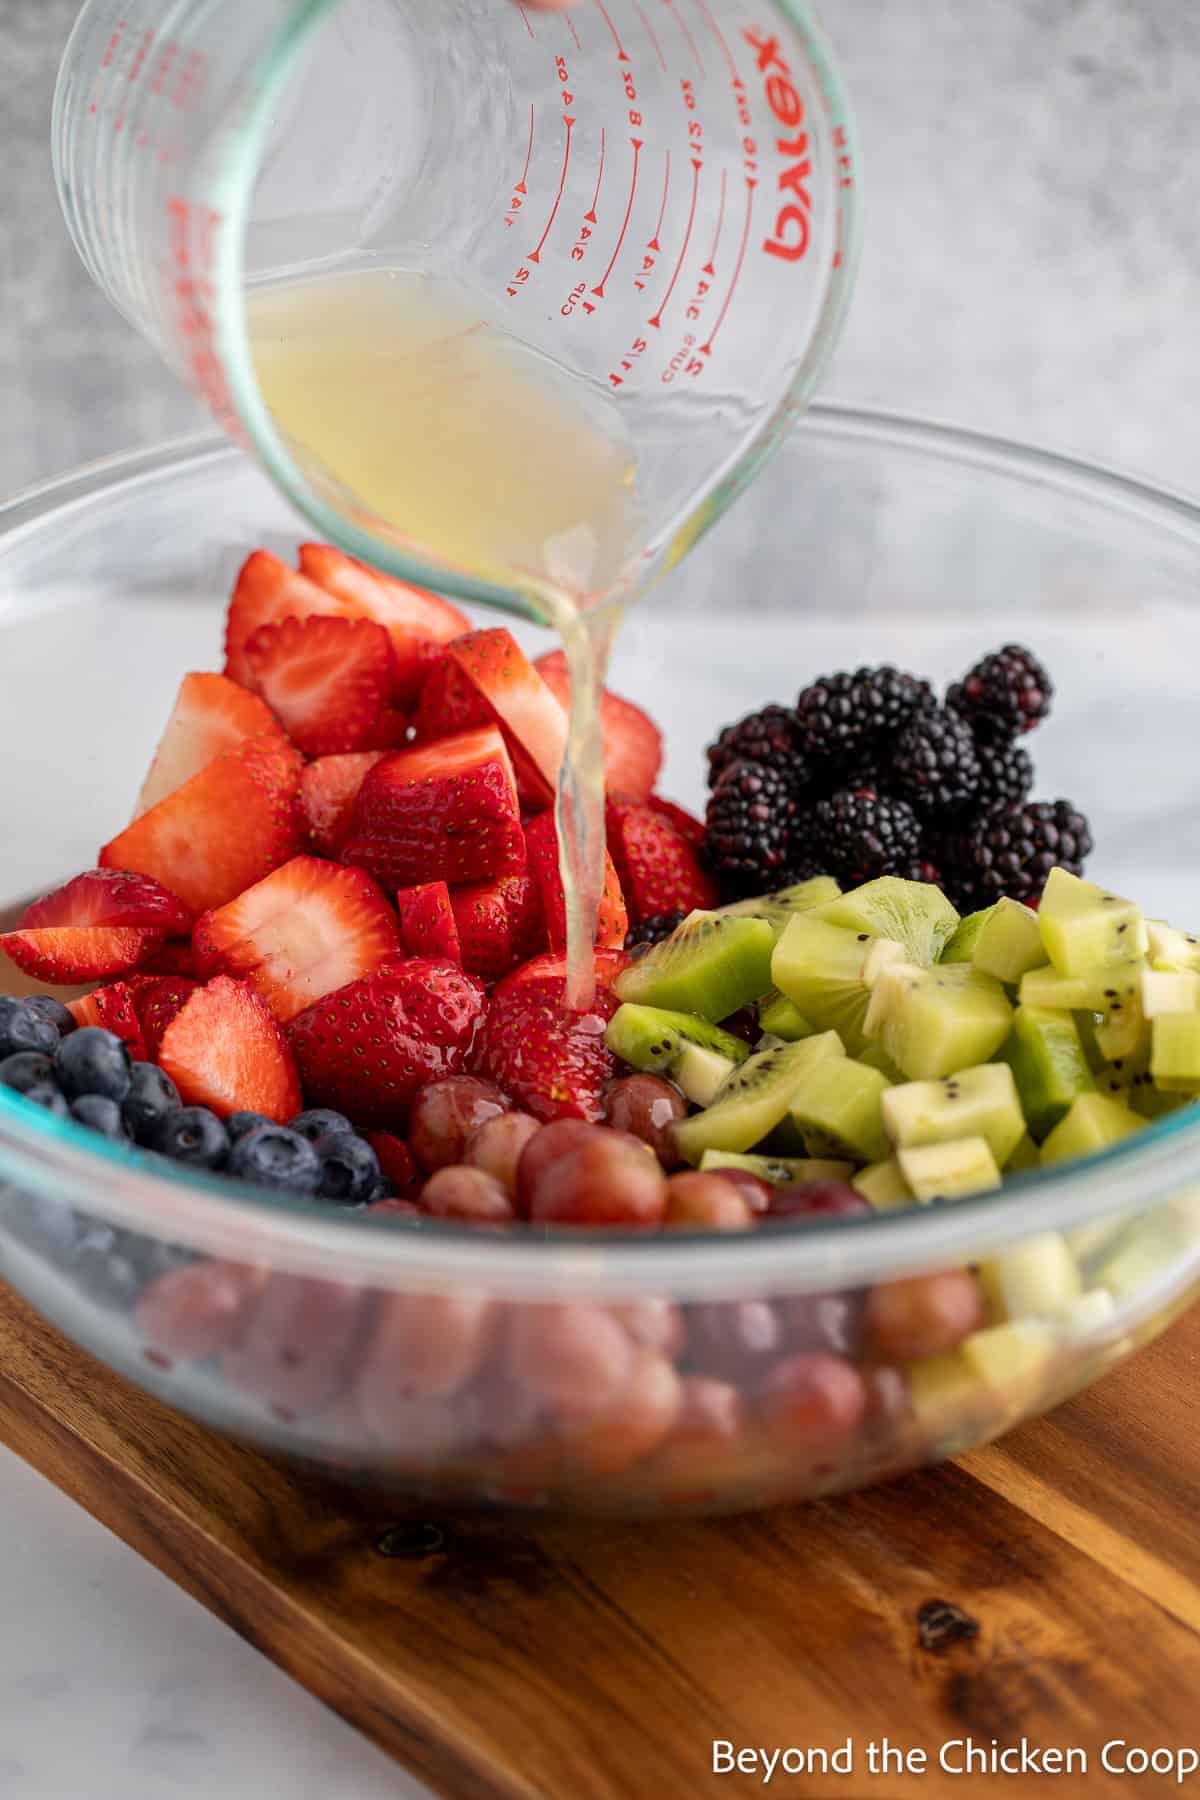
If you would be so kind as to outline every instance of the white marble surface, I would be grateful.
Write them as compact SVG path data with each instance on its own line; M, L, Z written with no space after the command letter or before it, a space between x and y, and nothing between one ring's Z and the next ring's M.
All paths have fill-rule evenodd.
M1200 371L1193 100L1200 75L1200 12L1190 0L1007 0L1003 6L945 0L824 0L859 105L871 173L870 240L858 305L830 386L842 397L922 410L1123 462L1183 487L1200 487L1200 408L1187 403ZM6 1800L308 1800L374 1800L419 1792L366 1744L14 1458L0 1453L0 1795ZM89 285L58 223L48 166L48 104L54 70L77 0L2 0L7 81L0 88L0 142L6 170L0 217L0 495L96 455L191 427L198 414Z

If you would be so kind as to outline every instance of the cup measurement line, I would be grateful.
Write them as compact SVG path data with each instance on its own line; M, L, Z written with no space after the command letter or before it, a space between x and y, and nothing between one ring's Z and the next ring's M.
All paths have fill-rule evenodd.
M529 255L529 260L536 264L540 263L541 253L551 233L561 205L567 181L572 150L572 135L576 121L573 116L568 115L563 118L566 129L566 138L562 171L557 195L548 222L536 249Z
M654 234L647 244L648 250L660 253L662 248L661 235L667 211L671 179L672 157L669 147L665 153L665 171L663 195L660 211Z
M664 313L672 298L682 273L689 250L694 229L698 205L700 178L703 166L702 158L692 158L693 182L690 210L681 250L671 282L657 311L648 321L651 327L661 330Z
M701 77L706 79L706 70L699 47L687 22L681 13L676 0L663 0L663 4L668 8L688 46L695 61Z
M716 234L711 255L707 263L703 266L702 273L710 277L716 277L716 259L719 251L727 209L728 170L723 168L721 176L721 189Z
M606 127L601 128L601 144L600 165L596 188L591 208L585 216L585 222L594 225L598 223L598 215L597 210L605 173L607 136Z
M630 194L619 238L610 263L600 283L591 290L597 298L604 299L606 287L620 256L630 224L638 186L640 170L640 156L644 141L637 138L631 138L634 155Z
M728 68L731 79L737 88L740 84L740 77L737 65L726 39L706 0L695 0L696 6L706 19L719 46Z
M660 40L650 20L644 11L640 0L631 0L635 10L644 27L653 47L662 72L667 74L667 64Z
M753 227L753 217L757 179L747 175L746 180L746 216L740 248L731 283L723 305L705 344L701 346L701 354L711 357L716 339L728 316L744 269Z
M536 41L536 34L526 8L523 4L519 4L518 9L524 22L527 31L530 38Z
M624 47L618 30L603 0L594 0L594 3L604 18L616 44L619 60L627 63L630 59Z

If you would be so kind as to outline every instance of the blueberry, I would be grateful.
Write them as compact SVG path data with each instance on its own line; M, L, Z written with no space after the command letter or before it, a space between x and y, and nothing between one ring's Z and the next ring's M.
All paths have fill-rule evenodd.
M184 1108L169 1113L160 1123L154 1135L152 1147L162 1155L193 1168L216 1171L224 1168L229 1158L230 1148L228 1133L217 1116L205 1108Z
M61 1202L34 1195L11 1185L0 1186L0 1219L6 1232L55 1266L64 1262L74 1247L78 1236L79 1224L77 1216Z
M66 1100L51 1081L36 1084L25 1091L24 1097L29 1103L34 1104L50 1112L56 1116L64 1119L69 1116L69 1109Z
M64 1004L48 995L33 996L24 1002L25 1007L53 1025L62 1039L70 1035L78 1028L75 1018Z
M36 1052L25 1052L12 1055L0 1062L0 1084L8 1087L19 1093L26 1094L34 1087L46 1084L55 1086L55 1075L54 1064L47 1055Z
M154 1063L138 1062L131 1069L131 1088L121 1108L126 1128L136 1142L144 1146L150 1146L161 1122L181 1107L181 1100L174 1082Z
M314 1146L321 1163L322 1173L320 1197L343 1206L356 1207L370 1203L381 1178L379 1161L371 1146L355 1134L339 1132L316 1139Z
M315 1195L321 1186L323 1175L321 1159L307 1139L285 1127L267 1126L244 1137L234 1146L229 1163L229 1173L237 1178L262 1186L301 1195Z
M117 1035L100 1028L88 1027L76 1031L60 1045L55 1060L58 1083L69 1100L87 1094L98 1094L122 1103L130 1091L132 1063L127 1045Z
M35 1011L33 1002L2 998L0 1002L0 1060L19 1053L33 1052L53 1056L59 1045L60 1035L54 1024Z
M290 1121L288 1129L299 1134L315 1145L319 1139L336 1135L354 1134L354 1125L341 1113L325 1109L315 1109L303 1113Z
M122 1115L122 1109L115 1101L99 1095L84 1095L71 1103L70 1114L77 1122L109 1139L127 1141L128 1136Z
M264 1126L273 1125L273 1121L258 1113L245 1111L233 1114L225 1121L226 1127L231 1143L236 1143L249 1132Z

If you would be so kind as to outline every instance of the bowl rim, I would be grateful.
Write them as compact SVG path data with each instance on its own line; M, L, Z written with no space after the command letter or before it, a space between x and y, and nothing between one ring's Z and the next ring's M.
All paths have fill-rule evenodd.
M468 1225L344 1214L220 1179L166 1168L142 1153L131 1154L0 1089L0 1181L188 1249L300 1274L413 1291L474 1285L515 1298L613 1299L668 1293L680 1298L733 1298L765 1292L815 1292L961 1264L1017 1239L1163 1203L1200 1177L1200 1111L1184 1108L1091 1159L1018 1176L1002 1189L941 1207L757 1230L743 1237L677 1232L647 1237L607 1230L513 1228L484 1235ZM1200 505L1132 474L975 430L892 412L828 402L813 407L794 435L856 439L1055 488L1187 539L1200 554ZM26 538L130 489L244 461L236 446L207 431L154 447L110 456L26 490L0 508L0 562Z

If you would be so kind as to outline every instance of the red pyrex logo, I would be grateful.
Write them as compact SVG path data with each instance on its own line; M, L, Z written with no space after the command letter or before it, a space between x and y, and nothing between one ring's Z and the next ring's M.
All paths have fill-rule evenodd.
M810 139L804 127L805 105L792 79L788 63L784 60L778 38L756 28L745 28L743 36L756 52L758 71L766 76L766 100L784 132L777 140L776 149L787 165L778 176L778 188L783 198L772 235L764 241L763 251L787 262L799 262L807 254L811 236L812 197L807 184L811 180Z

